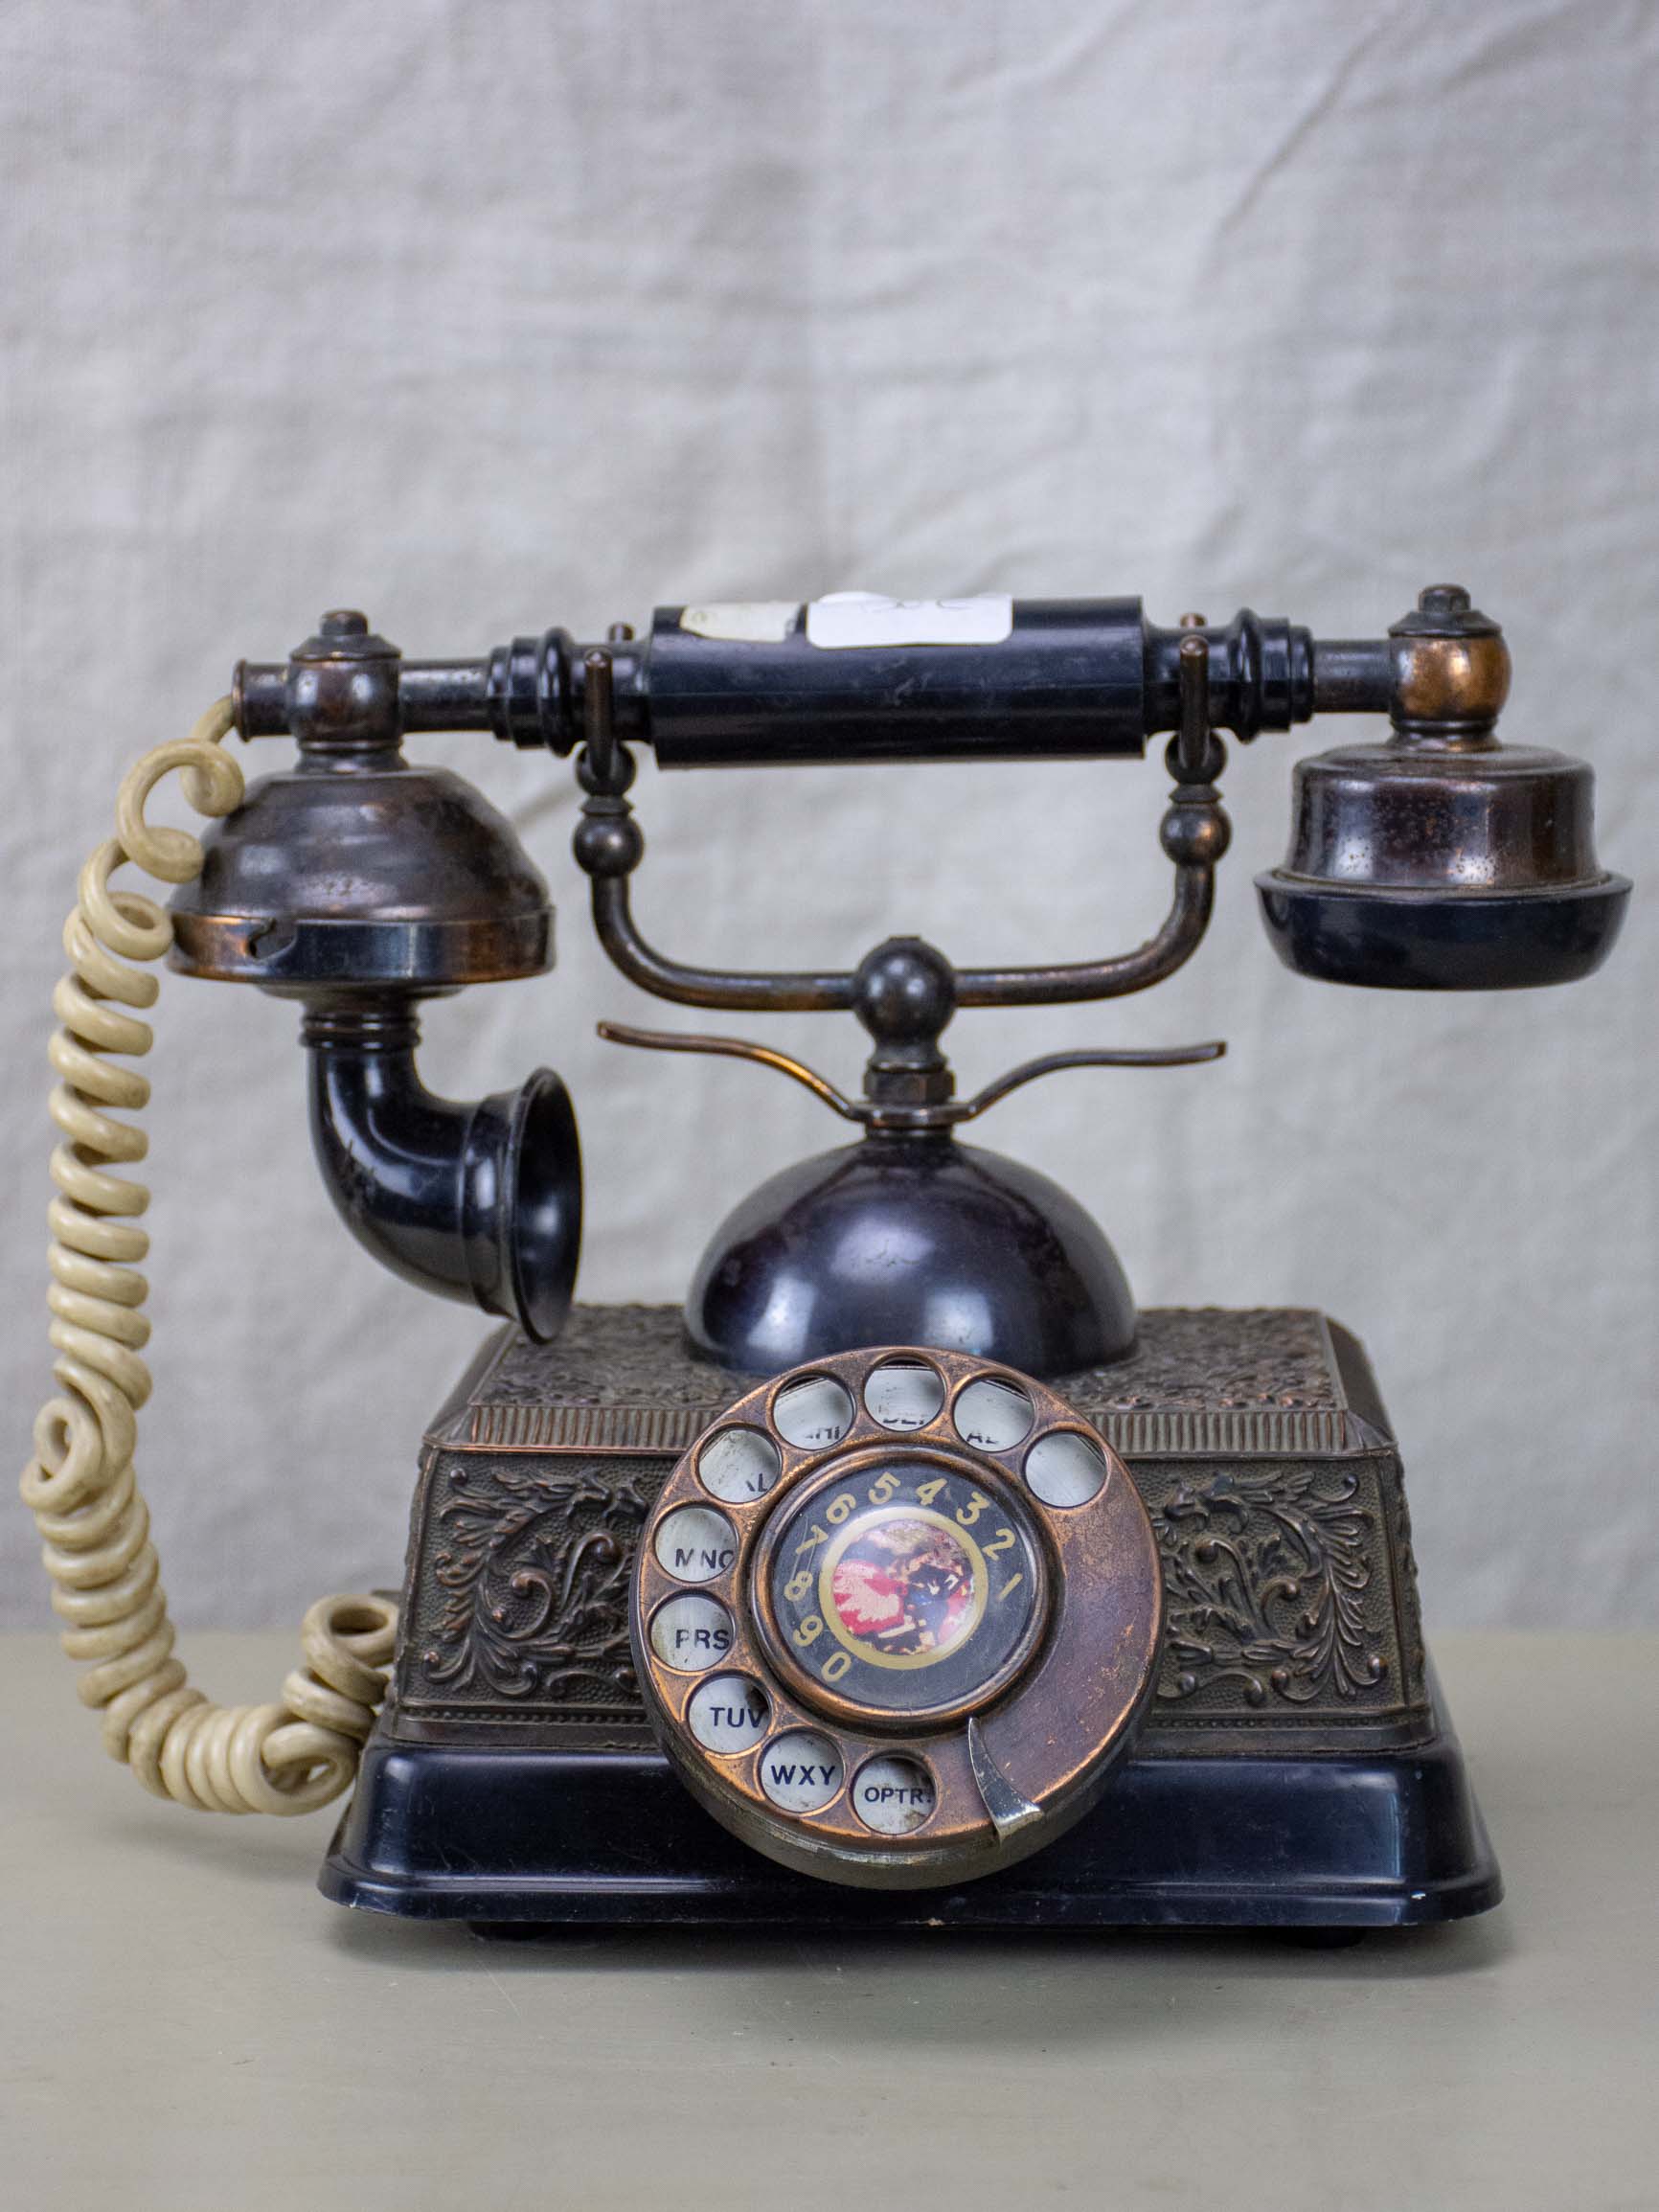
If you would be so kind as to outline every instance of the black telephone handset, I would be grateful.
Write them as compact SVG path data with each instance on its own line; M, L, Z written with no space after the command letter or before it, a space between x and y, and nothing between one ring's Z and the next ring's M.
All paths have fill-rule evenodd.
M1017 1085L1061 1070L1213 1060L1223 1046L1050 1054L960 1100L939 1039L958 1009L1102 1000L1173 974L1204 936L1230 830L1217 794L1225 730L1245 741L1330 711L1388 713L1392 735L1299 764L1290 855L1258 883L1274 946L1302 974L1394 989L1503 989L1587 975L1612 948L1630 887L1596 862L1588 767L1496 741L1510 664L1498 627L1443 585L1380 640L1323 642L1280 620L1153 628L1136 602L831 600L670 608L586 650L555 628L474 661L407 661L354 613L333 613L284 664L240 665L231 698L127 778L113 838L83 870L57 1013L52 1332L61 1394L43 1410L24 1488L107 1748L161 1793L204 1808L303 1812L361 1780L323 1877L330 1895L384 1909L490 1920L897 1917L999 1924L1262 1921L1339 1927L1443 1917L1495 1901L1498 1878L1421 1652L1397 1450L1362 1353L1312 1314L1139 1313L1113 1248L1085 1210L1053 1181L956 1134ZM132 1468L147 1390L134 1109L155 959L301 1002L317 1159L343 1219L397 1272L506 1320L428 1432L403 1601L328 1599L307 1618L304 1664L267 1706L214 1707L184 1677ZM1174 893L1154 935L1120 956L1043 967L960 969L920 939L891 938L845 971L727 971L682 965L642 936L629 893L645 846L627 799L641 744L664 766L1136 756L1162 730L1173 787L1161 830ZM408 763L406 734L470 730L575 758L585 804L573 845L606 954L641 989L698 1009L852 1012L871 1040L860 1095L752 1039L603 1026L622 1044L745 1058L801 1082L860 1135L763 1183L716 1230L677 1322L661 1308L572 1308L582 1204L576 1117L551 1071L476 1104L434 1098L414 1065L420 1000L551 964L548 890L509 824L451 771ZM145 820L148 794L171 770L216 826L202 842ZM246 787L223 739L293 736L298 761ZM170 913L109 879L127 860L175 887ZM759 1853L736 1855L691 1800Z

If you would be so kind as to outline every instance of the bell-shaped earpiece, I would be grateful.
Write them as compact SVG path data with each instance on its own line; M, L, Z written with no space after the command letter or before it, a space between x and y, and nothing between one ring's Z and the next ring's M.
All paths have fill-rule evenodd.
M1394 627L1393 735L1386 742L1340 748L1296 764L1291 843L1284 865L1256 878L1264 923L1281 958L1299 973L1339 983L1395 989L1491 990L1570 982L1598 969L1618 936L1631 884L1599 866L1593 839L1593 773L1588 764L1555 751L1500 744L1494 726L1508 691L1510 662L1500 630L1455 586L1425 590L1417 611Z

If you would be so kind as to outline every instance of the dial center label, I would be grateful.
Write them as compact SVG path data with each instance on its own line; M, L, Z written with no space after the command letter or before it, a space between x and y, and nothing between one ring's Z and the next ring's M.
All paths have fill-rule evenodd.
M898 1455L813 1492L789 1516L772 1552L768 1573L774 1619L790 1657L807 1676L848 1702L889 1714L936 1711L975 1701L1029 1640L1041 1594L1042 1571L1023 1509L963 1471L929 1457Z
M965 1640L984 1615L989 1579L985 1560L970 1536L932 1510L888 1506L874 1508L853 1519L830 1544L819 1575L819 1604L833 1632L847 1648L878 1666L904 1662L920 1667L936 1664Z

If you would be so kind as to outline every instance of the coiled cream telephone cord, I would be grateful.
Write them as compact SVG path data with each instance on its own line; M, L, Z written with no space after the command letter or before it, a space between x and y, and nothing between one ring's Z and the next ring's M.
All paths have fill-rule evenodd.
M149 1197L144 1185L108 1170L144 1159L147 1136L109 1109L137 1110L148 1101L148 1081L105 1055L142 1056L153 1042L151 1027L130 1011L154 1004L157 977L128 964L158 961L173 939L170 916L148 896L110 888L111 873L129 861L169 885L190 881L202 868L202 845L186 831L147 823L143 810L155 786L175 769L196 812L222 817L240 802L245 779L221 743L234 725L228 699L203 715L188 738L156 746L125 777L117 799L117 836L100 846L84 865L63 938L73 968L57 988L50 1059L59 1080L49 1108L63 1137L52 1158L50 1334L60 1394L41 1407L21 1494L36 1516L68 1656L93 1664L78 1685L83 1702L102 1711L103 1746L154 1792L198 1810L291 1814L314 1810L349 1787L384 1690L397 1622L396 1606L369 1595L325 1597L307 1614L300 1633L305 1664L287 1675L276 1703L219 1707L192 1686L177 1656L148 1518L133 1468L137 1414L152 1385L140 1353L149 1334L142 1263L149 1241L136 1222Z

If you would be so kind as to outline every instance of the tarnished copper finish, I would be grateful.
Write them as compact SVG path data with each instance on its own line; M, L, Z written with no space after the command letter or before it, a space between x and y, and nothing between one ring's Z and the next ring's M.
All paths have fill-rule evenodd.
M254 983L283 994L303 996L320 988L406 987L428 995L476 983L538 975L552 965L553 911L546 885L506 818L464 779L445 767L411 767L395 749L372 765L302 765L254 781L240 808L208 833L201 876L173 894L173 967L196 977Z
M1519 892L1604 881L1593 839L1594 777L1588 764L1551 750L1495 743L1449 749L1397 738L1387 742L1338 748L1298 764L1293 778L1294 823L1284 874L1331 885L1472 893Z
M1599 967L1619 934L1630 884L1600 867L1593 840L1593 774L1588 764L1549 749L1500 744L1494 729L1509 690L1510 661L1498 624L1477 610L1462 586L1434 585L1421 592L1417 608L1391 627L1393 733L1385 742L1339 748L1299 763L1293 773L1293 829L1285 861L1257 880L1267 932L1287 966L1319 979L1374 987L1421 989L1525 988L1575 980Z
M1446 724L1464 731L1489 729L1508 698L1511 670L1511 654L1501 633L1453 637L1396 636L1393 653L1394 681L1391 711L1397 721Z
M250 783L241 805L206 834L201 874L174 893L172 967L208 979L252 982L285 996L391 988L421 995L541 973L552 964L553 911L546 885L507 819L467 782L448 768L413 765L401 754L398 714L399 652L352 609L329 613L287 664L286 711L300 748L296 765Z
M1495 743L1490 731L1508 697L1512 666L1499 624L1473 607L1469 594L1459 585L1430 585L1420 593L1415 609L1389 627L1392 682L1389 709L1395 726L1437 746Z
M1088 1810L1133 1734L1150 1696L1163 1613L1159 1551L1146 1509L1123 1463L1056 1391L967 1356L888 1347L817 1361L741 1396L672 1470L641 1533L630 1609L631 1647L649 1719L677 1771L716 1817L771 1859L828 1880L860 1886L915 1887L978 1877L1034 1852ZM807 1510L830 1526L899 1499L892 1512L910 1514L909 1488L937 1489L954 1477L970 1492L952 1518L1012 1559L1017 1540L1040 1562L1026 1626L993 1669L936 1704L923 1676L904 1710L872 1702L811 1674L789 1649L778 1609L776 1552ZM830 1801L808 1813L781 1810L761 1780L769 1746L806 1731L832 1745L840 1777ZM933 1808L909 1834L876 1833L853 1807L856 1783L871 1760L910 1759L929 1779ZM753 1685L766 1699L762 1740L729 1755L702 1747L687 1718L700 1684L729 1677ZM693 1670L667 1665L653 1647L651 1625L661 1607L690 1590L716 1601L731 1625L731 1643ZM1104 1484L1086 1504L1047 1506L1021 1473L1035 1445L1065 1432L1083 1438L1105 1459ZM739 1500L706 1486L698 1469L710 1445L736 1429L771 1437L783 1471L763 1495ZM697 1506L719 1513L731 1534L730 1560L693 1584L675 1578L659 1556L658 1535L672 1515ZM841 1383L856 1411L849 1427L830 1445L793 1447L778 1425L778 1402L808 1374ZM965 1391L982 1380L1006 1383L1030 1400L1032 1422L1005 1449L963 1441L954 1417ZM894 1364L932 1371L942 1388L934 1418L900 1430L881 1425L865 1402L872 1372Z
M1149 1309L1127 1358L1058 1379L1052 1387L1126 1464L1159 1538L1167 1597L1159 1688L1136 1749L1175 1761L1220 1745L1268 1759L1417 1745L1430 1725L1400 1455L1362 1352L1344 1332L1309 1311ZM488 1341L433 1421L426 1439L408 1556L394 1721L396 1742L638 1752L648 1738L627 1635L629 1590L641 1531L676 1462L756 1387L756 1380L690 1356L676 1306L578 1305L556 1342L539 1346L506 1329Z

